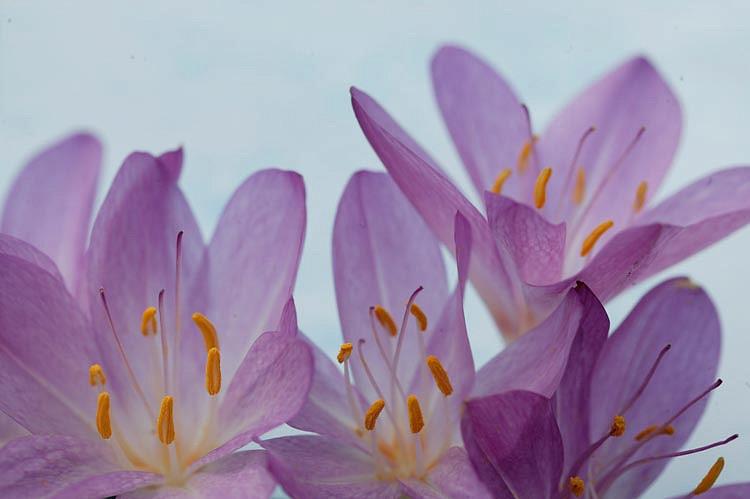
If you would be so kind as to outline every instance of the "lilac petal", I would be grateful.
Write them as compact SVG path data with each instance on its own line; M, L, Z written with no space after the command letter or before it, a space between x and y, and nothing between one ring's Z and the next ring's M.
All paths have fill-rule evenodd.
M489 307L496 321L507 338L512 338L522 333L525 328L518 318L525 318L525 306L519 278L508 254L498 252L486 221L476 209L439 170L435 165L401 139L404 134L373 99L357 89L352 89L352 103L355 114L365 135L396 183L440 240L453 252L453 220L457 211L467 218L471 225L475 251L471 271L472 281Z
M96 408L96 393L87 386L88 369L95 358L94 334L90 326L60 279L22 257L14 255L29 255L27 243L4 238L4 246L0 258L0 352L0 409L32 433L56 433L80 436L92 436L93 414L86 413L85 408Z
M324 497L329 498L375 499L380 498L397 498L401 496L400 485L396 482L379 481L376 477L374 464L370 455L354 446L327 437L311 436L292 436L263 441L262 445L269 451L269 468L280 484L290 496L301 499L308 499Z
M81 133L70 136L49 147L31 159L15 181L6 200L0 230L31 243L53 259L64 278L69 290L75 290L81 277L84 254L98 178L101 166L102 146L94 136Z
M431 468L428 476L422 480L410 479L402 481L409 496L416 498L431 498L480 499L491 498L492 496L476 474L465 450L459 447L451 447L435 466Z
M517 158L524 144L530 137L529 123L521 105L510 86L487 64L469 51L453 46L443 46L432 59L432 78L435 95L445 122L466 168L480 196L490 189L501 170L505 168L515 169ZM538 172L533 168L539 165L532 161L530 170L522 176L514 173L505 183L504 194L529 203L531 191L529 182L533 182Z
M13 439L21 436L25 436L29 434L27 430L14 421L14 420L4 413L0 411L0 448Z
M0 450L0 496L10 498L33 497L104 497L117 495L139 487L161 482L161 476L151 473L132 471L121 471L109 446L100 441L64 436L29 436L14 440Z
M680 107L676 97L649 61L640 56L627 61L586 89L557 115L544 132L538 144L543 163L552 166L554 173L548 187L548 202L543 211L546 217L554 221L575 219L579 230L573 231L574 224L569 224L569 243L577 249L590 230L605 219L612 219L617 227L622 227L632 217L635 195L639 182L646 181L648 185L648 200L656 193L672 161L680 137L682 117ZM583 204L579 207L571 199L578 167L586 171L586 192ZM572 164L576 150L583 135L592 126L597 129L586 140L576 162ZM644 126L645 130L632 148L628 149Z
M525 204L519 203L507 197L486 193L485 200L489 225L498 244L508 249L514 260L525 282L538 285L556 282L561 279L565 252L566 230L565 223L551 224L534 209Z
M594 456L595 462L608 462L634 443L633 436L648 426L662 424L693 398L709 387L715 378L721 341L719 320L716 309L705 292L685 278L677 278L665 282L654 288L642 299L605 344L592 377L591 402L591 438L598 438L607 431L614 416L621 413L627 400L635 394L660 352L667 344L671 344L671 350L667 352L644 392L624 415L627 421L627 432L623 438L610 439ZM692 432L706 406L705 398L673 423L675 430L674 436L657 436L634 455L634 459L673 452L681 448ZM617 497L635 497L649 486L666 465L667 461L659 461L629 472L616 482L611 490Z
M15 257L26 261L40 268L53 276L63 280L55 263L45 254L30 244L7 234L0 234L0 254Z
M481 463L477 470L480 477L496 497L530 497L542 499L557 496L557 488L563 464L563 446L551 403L548 399L535 393L522 391L512 391L501 394L467 401L462 429L466 428L469 432L464 432L464 438L471 437L472 443L466 446L473 463ZM504 483L507 489L496 488L498 483Z
M437 241L388 176L384 174L363 171L355 174L350 180L340 201L334 228L333 245L334 272L339 315L345 340L355 345L361 337L368 342L369 351L368 362L376 379L389 379L389 371L379 355L371 335L369 308L379 304L385 307L399 325L409 296L420 286L425 287L416 300L430 320L438 318L448 295L443 259ZM419 353L414 321L410 321L409 330L404 337L402 356L405 360L418 358ZM361 362L352 362L354 375L358 385L368 400L376 398L362 369ZM402 362L399 366L399 377L403 380L411 380L416 363ZM387 352L395 341L384 329L377 326Z
M700 495L701 499L745 499L750 497L750 482L744 482L742 483L738 483L712 488L708 491ZM678 499L683 498L686 496L681 496L672 499Z
M211 300L210 317L218 331L222 355L222 370L229 378L239 366L253 342L265 331L277 330L281 313L292 292L297 271L304 237L306 219L304 186L301 176L293 172L270 169L255 173L238 188L225 208L209 246L205 264L210 280L207 293ZM194 335L195 340L200 343L200 335Z
M599 338L606 335L609 325L603 307L585 284L579 283L576 287L568 291L563 301L547 319L503 350L478 371L475 385L472 391L473 397L494 394L509 390L520 389L538 393L549 398L553 396L565 374L572 345L579 341L588 341L588 338ZM578 336L583 336L585 340L577 340Z

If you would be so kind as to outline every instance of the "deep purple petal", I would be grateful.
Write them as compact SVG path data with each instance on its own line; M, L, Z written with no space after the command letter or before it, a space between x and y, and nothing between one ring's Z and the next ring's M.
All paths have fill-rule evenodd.
M53 259L64 278L69 290L76 291L80 279L96 187L101 166L102 146L94 136L80 133L68 137L46 149L31 159L16 179L5 202L0 232L12 235L31 243Z
M458 447L452 447L444 455L439 462L432 467L427 477L422 480L410 479L402 481L409 496L416 498L430 498L441 499L445 498L466 499L483 499L493 497L476 475L465 449Z
M563 464L563 445L555 419L552 404L549 399L535 393L522 391L513 391L467 401L462 429L466 428L464 439L470 438L474 441L466 447L473 462L478 463L477 473L496 497L524 497L544 499L557 496L557 488ZM508 490L496 486L503 481Z
M453 46L443 46L432 59L432 77L435 94L445 122L466 168L476 188L480 195L489 190L500 171L505 168L515 169L517 158L524 144L529 138L529 124L521 105L510 86L487 64L469 51ZM506 181L503 191L510 196L529 203L531 191L529 187L538 173L535 162L531 162L531 167L523 176L515 173Z
M634 435L649 426L662 424L688 402L708 387L715 380L721 340L719 319L716 310L706 292L685 278L678 278L664 282L644 296L607 342L602 351L592 378L591 403L591 438L598 438L607 431L614 416L621 413L627 400L636 392L661 351L668 344L672 344L644 392L626 414L627 432L623 437L609 440L594 456L594 464L608 461L634 444ZM668 453L678 450L687 440L705 409L707 400L703 399L673 423L675 430L674 436L656 436L636 454L635 458ZM664 460L629 472L616 482L611 490L617 497L635 497L649 486L666 465Z

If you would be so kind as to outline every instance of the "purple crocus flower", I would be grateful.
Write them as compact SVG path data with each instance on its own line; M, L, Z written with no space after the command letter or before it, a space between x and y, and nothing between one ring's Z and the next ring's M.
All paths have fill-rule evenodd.
M462 430L467 450L478 473L495 497L533 497L542 499L555 497L634 498L643 493L662 471L670 459L712 449L736 439L737 434L694 449L681 450L704 411L709 393L722 383L715 379L720 347L720 327L717 312L706 293L686 278L676 278L658 285L642 299L614 333L608 339L606 328L592 331L585 342L575 345L566 374L552 399L535 391L517 390L480 396L467 401ZM715 480L723 463L722 459L707 477ZM496 358L489 365L502 361Z
M312 374L312 358L307 344L298 338L291 293L299 260L305 225L304 188L300 175L273 169L256 173L240 186L225 208L210 243L206 246L177 182L182 165L181 149L156 157L143 153L130 154L120 169L95 220L88 249L84 254L93 185L98 169L99 145L92 137L76 136L50 149L30 164L12 188L2 225L50 252L48 256L36 247L3 233L0 239L0 410L32 435L13 439L0 450L0 497L182 497L268 497L275 486L262 451L233 452L294 415L305 401ZM53 231L60 241L34 230ZM83 157L91 160L87 168L76 162ZM80 279L79 301L72 295Z
M351 92L353 108L364 134L398 185L442 242L452 249L451 226L454 212L459 211L471 222L475 242L471 278L506 338L514 339L547 315L573 281L583 280L605 302L628 287L691 255L745 225L750 219L750 167L733 167L708 175L654 206L652 202L674 156L681 130L681 112L677 99L649 61L640 57L629 60L589 87L562 110L539 136L535 136L528 109L521 104L508 84L483 61L461 48L443 47L432 60L433 85L440 109L457 149L478 193L485 198L486 220L445 175L434 160L368 95L354 87Z
M334 228L333 256L337 299L344 340L337 359L345 371L340 372L324 353L316 349L316 369L308 402L290 424L318 435L291 436L265 441L271 470L290 496L304 498L331 497L485 497L489 495L475 475L461 443L460 422L464 399L471 393L495 393L499 390L530 389L551 396L557 388L574 344L588 338L590 328L599 328L606 335L606 316L599 302L583 284L571 290L550 317L506 350L500 361L475 374L464 321L463 296L472 245L469 223L458 213L454 228L458 281L454 291L449 293L442 256L437 240L387 175L361 171L351 179L341 199Z

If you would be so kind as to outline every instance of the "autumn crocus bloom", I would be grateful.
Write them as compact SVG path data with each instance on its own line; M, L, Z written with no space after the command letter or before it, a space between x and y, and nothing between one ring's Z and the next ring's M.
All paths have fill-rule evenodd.
M704 411L709 394L722 383L715 379L720 346L720 327L716 310L704 291L684 277L664 282L648 293L610 337L602 329L588 335L587 340L573 347L579 358L569 360L570 369L577 369L574 375L564 377L553 399L524 389L480 397L468 400L462 426L467 449L479 475L496 497L545 497L635 498L643 493L662 471L670 459L705 451L712 457L707 469L716 459L713 449L734 440L737 436L716 435L717 441L689 449L682 449ZM695 493L706 492L718 477L724 460L718 460L718 464L710 469L706 479L695 477Z
M53 260L31 245L4 234L0 240L0 368L3 381L0 396L0 409L32 435L11 440L0 451L0 494L4 497L122 497L181 496L224 497L269 496L274 486L261 451L232 453L250 440L294 416L306 397L313 364L308 346L297 337L291 295L305 226L304 189L298 174L273 170L258 172L241 185L224 210L210 244L205 246L191 211L176 183L183 163L181 150L157 157L135 152L125 160L95 220L83 269L68 275L86 276L77 302ZM58 223L77 230L88 225L89 211L75 210L59 213L44 206L46 197L33 184L44 185L44 175L59 175L65 161L23 173L14 188L37 195L37 203L17 211L12 192L3 224L22 216L30 224L42 213L61 217ZM82 254L82 244L69 246Z
M472 470L461 442L459 424L464 400L473 390L483 394L497 389L492 380L506 380L502 388L534 389L551 396L558 384L570 349L588 316L591 323L606 315L590 309L602 307L584 286L571 291L551 317L517 343L491 372L475 374L465 326L462 303L471 244L469 225L459 214L455 221L455 242L457 250L458 282L454 291L449 292L439 244L387 175L361 171L352 178L340 202L334 230L334 268L337 299L344 340L339 352L316 352L316 370L308 402L290 424L318 435L292 436L262 442L269 451L270 468L286 491L293 497L435 497L487 497L486 492ZM335 353L343 373L329 360Z
M521 104L507 83L485 63L461 48L445 47L432 60L432 75L436 97L451 136L478 193L485 201L486 220L451 182L435 162L370 96L356 89L351 90L353 109L369 142L399 186L442 242L452 249L450 229L454 212L459 211L471 222L475 242L471 278L506 338L514 339L544 317L574 280L586 282L601 300L607 301L626 287L640 281L698 251L746 224L750 218L750 169L746 167L729 168L704 177L658 204L652 203L674 156L681 130L681 112L676 97L649 62L641 57L629 60L592 85L565 107L537 137L527 108Z

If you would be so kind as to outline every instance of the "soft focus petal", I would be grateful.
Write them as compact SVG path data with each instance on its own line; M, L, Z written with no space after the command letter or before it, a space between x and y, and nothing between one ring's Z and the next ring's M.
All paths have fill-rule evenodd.
M505 168L515 169L518 156L530 133L528 120L519 101L510 87L490 66L473 54L459 47L445 46L438 51L432 61L432 77L435 94L445 122L461 157L480 195L489 190L500 171ZM517 199L530 202L531 190L524 190L537 177L536 162L531 161L529 170L522 175L514 171L504 185L504 192Z
M464 438L470 437L473 441L466 447L473 462L481 464L476 471L496 497L548 498L557 496L557 487L563 464L563 447L551 403L547 398L532 392L513 391L467 401L462 429L467 428L469 432L464 432ZM507 490L496 487L500 481L505 483ZM486 463L492 465L491 469L486 467Z
M0 449L0 496L7 498L50 497L68 498L73 497L105 497L117 495L139 487L159 482L162 477L151 473L132 471L122 471L117 464L109 446L104 443L64 436L31 436L17 439Z
M101 166L102 146L94 136L81 133L70 136L49 147L31 159L16 179L5 202L0 232L9 234L31 243L53 259L64 278L69 290L76 291L81 274L85 246L87 239L98 178Z
M633 436L648 426L662 424L693 398L709 387L715 378L721 341L719 320L716 309L705 292L685 278L677 278L664 282L652 290L642 299L605 344L593 374L591 394L591 438L598 438L607 431L614 416L621 413L627 400L631 398L641 384L660 352L667 344L672 344L644 392L625 415L628 430L624 437L610 440L595 454L593 464L609 461L634 443ZM704 399L690 409L673 423L675 430L674 436L657 436L634 455L634 459L676 451L684 445L702 414L708 400ZM635 497L650 485L668 462L663 460L634 469L615 482L611 492L616 497Z
M428 476L423 480L410 479L403 481L407 493L410 497L419 498L430 498L483 499L493 497L476 475L465 449L458 447L453 447L448 450L437 464L432 467Z
M437 168L400 138L405 134L372 98L357 89L352 89L352 103L355 114L366 137L396 183L440 240L453 252L453 220L457 211L466 217L472 228L475 256L472 263L471 278L505 335L511 338L523 332L525 315L521 283L509 255L499 253L485 220L476 209Z
M29 435L28 431L17 423L11 418L4 413L0 411L0 448L9 441L17 437Z
M293 436L263 441L262 445L269 451L269 468L286 492L293 497L300 499L326 498L357 499L397 498L401 495L399 482L386 482L377 480L373 463L370 455L347 443L325 437L311 436Z
M45 254L27 242L5 234L0 234L0 254L15 257L26 261L40 268L55 277L62 279L55 263Z
M743 483L739 483L716 487L700 495L701 499L747 499L750 495L750 482ZM678 497L682 498L685 496L680 496Z

